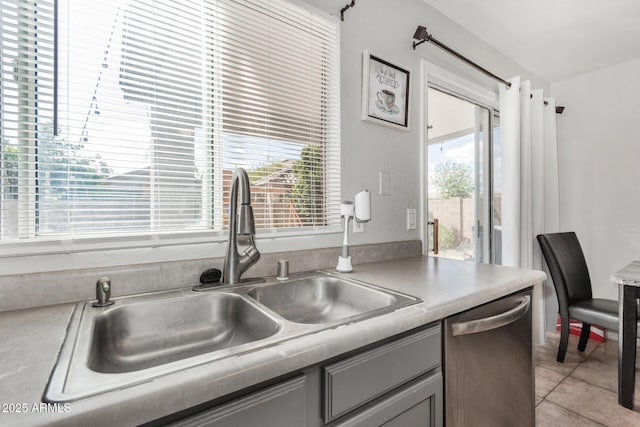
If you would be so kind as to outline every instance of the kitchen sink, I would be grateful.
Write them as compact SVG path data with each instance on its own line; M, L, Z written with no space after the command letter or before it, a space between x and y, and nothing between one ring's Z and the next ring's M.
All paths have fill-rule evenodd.
M250 354L295 338L381 315L421 301L414 297L325 273L314 272L296 275L286 282L279 282L273 278L260 285L254 283L223 286L207 292L195 292L187 288L116 298L113 305L95 308L90 301L77 304L71 317L65 339L43 399L50 402L67 402L147 383L153 383L155 379L201 365Z
M108 373L118 373L134 371L164 364L201 354L229 348L266 338L277 333L281 326L277 321L239 295L227 293L220 293L192 297L148 302L144 304L136 304L115 308L95 317L93 335L90 346L88 367L94 371Z
M416 301L401 295L379 290L337 277L328 276L306 278L254 288L249 291L248 295L277 314L292 322L314 324L327 324L367 314L391 307L397 308L407 303Z

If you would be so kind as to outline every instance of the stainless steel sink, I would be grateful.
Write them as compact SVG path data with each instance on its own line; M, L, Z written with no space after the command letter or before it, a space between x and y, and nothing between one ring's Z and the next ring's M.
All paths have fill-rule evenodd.
M281 335L283 322L240 293L221 291L206 293L193 293L190 288L115 299L115 304L105 308L94 308L89 302L76 305L59 357L45 394L45 400L55 402L70 401L150 381L158 377L213 361L248 352L282 339Z
M151 382L157 378L205 364L258 351L285 341L338 326L378 316L421 301L410 296L335 276L318 272L302 274L286 282L278 282L273 278L260 285L242 284L223 287L207 292L194 292L189 288L117 298L114 305L100 308L92 307L91 302L77 304L69 324L66 337L44 397L49 402L66 402Z
M266 338L277 333L281 325L238 294L220 293L187 298L154 301L143 304L135 304L112 309L95 317L88 364L89 368L97 372L110 373L120 373L134 371L161 365L201 354L229 348Z
M379 290L337 277L327 276L318 276L258 287L250 290L247 294L279 315L292 322L314 324L326 324L348 319L391 307L396 308L414 300L401 295Z

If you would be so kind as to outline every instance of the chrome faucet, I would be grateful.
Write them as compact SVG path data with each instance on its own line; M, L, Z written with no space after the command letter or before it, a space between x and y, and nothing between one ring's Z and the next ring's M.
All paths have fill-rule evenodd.
M236 168L232 176L229 205L230 203L229 224L229 236L223 271L223 284L230 285L240 283L242 274L250 268L260 257L260 253L256 247L254 241L255 227L253 212L251 205L250 194L250 186L247 172L241 168ZM241 255L238 251L237 235L249 235L249 246ZM241 196L241 202L238 213L238 186L240 186Z

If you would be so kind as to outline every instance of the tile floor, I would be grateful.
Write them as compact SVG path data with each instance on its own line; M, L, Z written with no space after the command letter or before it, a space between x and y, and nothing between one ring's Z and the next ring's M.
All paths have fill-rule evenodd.
M611 341L600 343L590 340L584 353L577 352L578 336L571 336L565 362L561 364L556 361L559 333L549 333L544 346L537 347L535 351L536 415L536 423L538 427L603 426L621 427L626 426L640 427L640 356L637 364L636 375L635 410L630 410L617 404L617 342Z

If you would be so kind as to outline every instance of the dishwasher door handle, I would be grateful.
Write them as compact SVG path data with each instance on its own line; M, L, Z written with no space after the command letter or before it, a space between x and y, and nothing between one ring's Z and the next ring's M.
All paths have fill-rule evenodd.
M465 335L482 332L503 327L516 321L525 315L529 309L531 303L531 299L529 295L525 295L518 298L519 304L514 308L499 314L488 317L470 321L456 323L452 324L452 335L455 336Z

